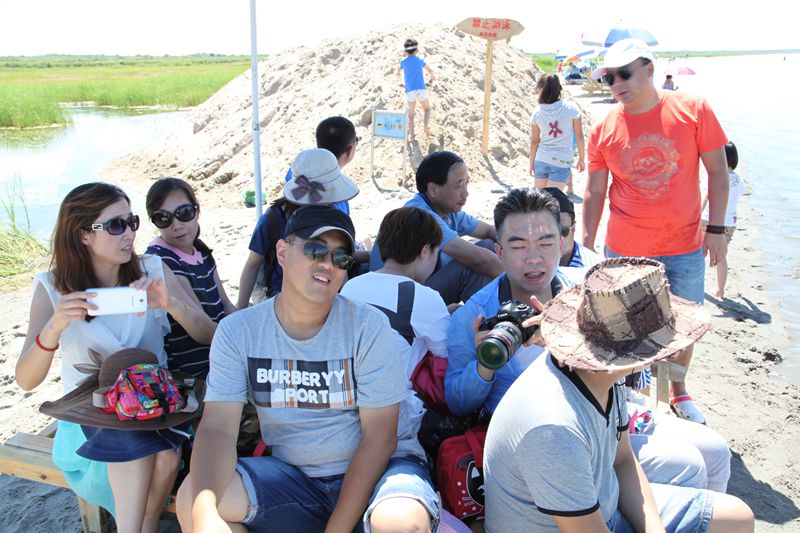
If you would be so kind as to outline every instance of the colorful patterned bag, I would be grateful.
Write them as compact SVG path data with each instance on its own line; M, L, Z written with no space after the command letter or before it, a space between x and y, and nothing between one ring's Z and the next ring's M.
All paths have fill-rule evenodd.
M141 420L147 420L157 418L165 419L167 415L181 410L186 407L187 401L175 385L171 372L156 364L138 364L124 369L120 374L114 385L104 393L105 406L100 408L105 413L116 413L120 421Z

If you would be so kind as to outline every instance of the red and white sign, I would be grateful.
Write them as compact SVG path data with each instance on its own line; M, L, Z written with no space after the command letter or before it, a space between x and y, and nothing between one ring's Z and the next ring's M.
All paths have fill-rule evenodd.
M517 21L510 19L472 17L464 20L457 25L457 28L467 34L486 39L493 40L507 39L520 33L524 30L523 25Z

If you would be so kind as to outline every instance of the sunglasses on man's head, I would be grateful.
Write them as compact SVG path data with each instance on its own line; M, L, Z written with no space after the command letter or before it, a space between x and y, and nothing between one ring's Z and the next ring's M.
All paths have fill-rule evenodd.
M332 262L335 267L342 270L348 270L352 267L354 260L350 254L341 249L331 250L324 244L316 241L306 241L303 245L303 254L311 260L324 262L331 253L332 257ZM286 242L293 246L297 241L287 240Z
M603 82L610 86L614 84L617 75L623 81L629 80L633 75L632 67L634 63L627 65L616 69L616 73L606 72L601 78Z
M151 215L150 220L157 228L164 229L171 225L173 217L182 222L189 222L195 218L198 206L191 204L183 204L179 206L172 212L161 210L156 211Z
M89 226L85 226L83 229L87 231L106 231L111 235L117 236L123 234L128 226L134 233L138 230L140 222L138 215L130 215L127 217L115 217L103 223L93 223Z

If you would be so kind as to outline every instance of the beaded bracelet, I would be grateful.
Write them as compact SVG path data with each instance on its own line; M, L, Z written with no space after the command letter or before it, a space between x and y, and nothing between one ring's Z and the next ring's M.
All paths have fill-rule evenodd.
M38 333L35 339L36 345L41 349L48 352L54 352L58 349L60 345L59 346L58 342L54 348L50 348L43 345L40 340L40 336Z
M725 226L712 225L708 224L710 225L706 225L706 233L711 234L724 234L725 230Z

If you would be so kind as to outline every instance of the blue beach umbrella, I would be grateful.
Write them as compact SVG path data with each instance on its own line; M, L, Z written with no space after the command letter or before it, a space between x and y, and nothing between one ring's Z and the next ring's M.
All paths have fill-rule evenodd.
M588 46L599 46L607 48L611 46L619 40L630 38L634 38L642 40L649 46L653 46L658 44L657 39L646 29L639 27L632 27L625 24L621 21L605 32L598 34L584 34L581 38L581 43Z

